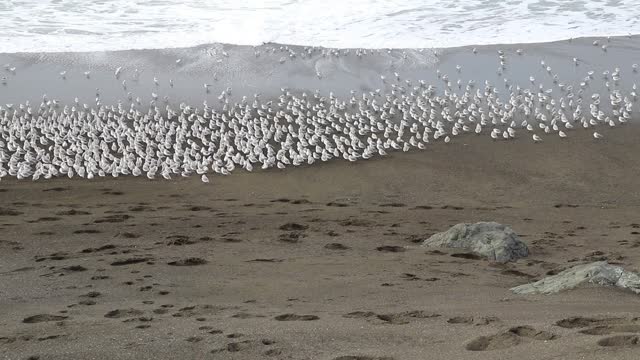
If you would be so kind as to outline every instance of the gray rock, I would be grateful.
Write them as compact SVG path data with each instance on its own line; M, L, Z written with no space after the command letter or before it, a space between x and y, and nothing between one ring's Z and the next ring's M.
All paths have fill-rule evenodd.
M494 222L479 222L474 224L461 223L454 226L447 231L435 234L423 242L422 246L429 247L465 248L491 261L503 263L516 260L520 258L528 256L529 252L527 247L513 231L510 227Z
M521 294L549 294L574 288L580 285L587 283L603 286L614 286L630 290L636 294L640 294L640 275L636 273L624 270L623 268L609 264L604 261L575 266L560 273L540 280L536 282L515 287L511 289L514 293Z

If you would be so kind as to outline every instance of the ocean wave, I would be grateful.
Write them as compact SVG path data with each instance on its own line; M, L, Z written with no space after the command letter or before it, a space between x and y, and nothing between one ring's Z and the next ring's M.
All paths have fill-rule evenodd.
M435 48L487 44L545 42L585 36L627 35L640 29L640 9L635 2L622 0L604 4L600 1L555 2L542 0L502 1L467 0L461 3L442 0L425 1L419 6L412 0L384 1L380 0L326 1L258 0L244 1L242 7L232 0L208 1L143 1L109 0L99 2L64 0L45 2L37 0L23 0L0 3L0 52L35 52L90 51L186 47L216 42L249 45L271 42L341 48Z

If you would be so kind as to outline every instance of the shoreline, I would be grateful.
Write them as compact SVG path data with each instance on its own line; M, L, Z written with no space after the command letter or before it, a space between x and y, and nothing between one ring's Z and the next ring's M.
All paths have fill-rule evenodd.
M203 45L190 48L67 53L26 53L0 54L0 63L16 67L15 74L3 68L0 73L6 80L6 85L0 85L0 102L5 103L40 103L43 94L62 103L71 104L76 96L83 102L91 104L95 102L96 87L100 89L100 95L104 104L129 103L127 93L140 98L142 104L148 104L154 91L174 105L182 102L200 104L204 101L214 104L218 95L231 86L235 101L258 92L275 99L283 87L299 92L319 90L325 96L330 92L341 97L347 97L352 89L360 92L381 89L385 92L391 91L391 81L385 84L380 78L381 74L392 80L396 71L404 79L419 80L440 87L442 82L436 75L436 69L453 80L474 81L480 85L486 80L501 88L504 76L526 89L530 75L544 80L547 86L552 86L551 80L540 66L540 61L545 60L564 83L578 85L591 69L597 74L619 67L623 72L621 87L628 88L633 81L640 82L631 72L631 66L640 56L640 36L611 38L610 43L605 38L583 38L560 42L477 46L477 54L470 53L473 46L455 48L419 50L413 49L395 49L357 57L352 49L348 55L335 56L341 50L320 48L302 59L303 46L287 46L297 57L290 57L291 52L282 50L286 45L239 46L222 44ZM496 52L499 48L504 50L507 57L507 68L504 74L496 74L499 64ZM603 88L602 81L595 81L589 91L600 92ZM591 45L595 39L608 46L607 51ZM118 66L122 68L120 77L116 80L114 73ZM573 56L579 59L580 65L576 67L572 61ZM524 55L515 55L515 49L524 49ZM208 94L203 88L204 83L211 84ZM154 86L153 77L159 78L159 86ZM456 72L456 65L462 65L461 73ZM86 70L91 72L89 79L83 75ZM122 80L127 80L127 89L123 89ZM259 57L255 57L254 48L261 52ZM140 73L134 80L136 68ZM64 80L59 74L66 71ZM170 79L174 82L174 87L169 86Z

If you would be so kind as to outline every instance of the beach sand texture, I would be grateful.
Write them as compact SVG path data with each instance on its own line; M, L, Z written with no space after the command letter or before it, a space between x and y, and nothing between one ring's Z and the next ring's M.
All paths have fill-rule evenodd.
M235 171L231 176L211 176L208 185L195 176L167 181L133 177L23 181L7 177L0 182L0 359L313 359L332 360L497 359L638 359L640 297L617 289L585 287L553 295L514 295L509 289L583 263L604 260L638 272L640 260L639 126L635 118L622 126L595 128L605 139L594 140L593 130L575 129L567 139L549 135L536 144L524 129L511 141L492 141L486 133L460 136L450 143L435 142L422 151L397 152L354 163L338 160L282 170ZM619 87L629 88L640 77L629 70L640 54L638 37L613 38L606 54L588 38L547 44L493 46L439 50L396 50L367 57L315 57L279 63L280 52L256 57L251 47L215 45L183 49L64 54L0 54L0 62L17 67L0 89L2 103L40 102L43 93L64 103L93 101L96 86L104 104L114 103L127 95L113 71L121 65L127 79L137 67L141 74L138 82L129 81L130 90L147 105L152 91L170 98L169 103L211 101L227 86L233 86L233 98L262 93L265 99L279 95L281 87L347 96L350 90L367 91L382 87L379 74L399 72L404 78L438 84L434 69L453 75L460 64L464 80L502 82L495 71L498 48L510 53L508 78L526 85L530 76L544 77L542 58L568 83L579 82L588 70L623 69ZM529 247L530 257L498 266L459 249L427 249L419 246L424 239L459 222L494 221L509 225ZM589 91L604 90L600 77ZM202 82L211 82L210 94L205 93ZM159 90L151 79L160 77ZM571 58L581 58L577 68Z
M0 283L2 306L0 345L4 359L23 359L33 355L46 359L157 359L192 358L251 359L266 358L289 359L552 359L637 359L637 346L600 346L598 342L616 335L621 325L637 337L639 297L630 293L606 288L584 288L548 296L518 296L508 289L580 263L604 259L635 271L640 257L637 139L640 129L632 125L606 132L607 142L595 142L588 132L577 132L570 142L552 138L543 145L524 139L505 144L470 136L459 142L352 164L338 161L285 171L271 170L214 178L211 184L202 184L196 177L169 182L132 178L85 180L59 179L32 183L3 180L1 192L0 245L2 252ZM515 263L496 266L458 250L420 248L420 242L435 232L444 231L455 223L491 220L510 225L528 245L532 255ZM559 321L573 317L610 319L573 328ZM581 333L598 325L597 335Z

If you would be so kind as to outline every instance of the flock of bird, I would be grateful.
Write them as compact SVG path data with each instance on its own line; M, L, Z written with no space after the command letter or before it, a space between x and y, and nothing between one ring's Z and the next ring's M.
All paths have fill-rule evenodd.
M354 161L385 155L391 151L406 151L425 148L435 142L447 143L466 133L488 136L495 141L506 141L525 136L536 142L543 142L545 136L569 137L574 128L589 128L596 140L604 137L594 129L599 126L618 126L632 119L638 95L636 85L626 92L619 86L622 70L617 68L597 75L591 70L580 84L567 85L542 61L541 66L547 71L550 88L531 76L528 88L513 84L505 77L504 87L485 83L452 81L438 70L437 76L442 85L436 87L420 80L403 79L396 73L390 79L380 76L385 89L362 92L351 91L351 96L341 100L332 93L324 95L319 92L294 92L282 87L280 97L263 100L259 93L232 103L230 87L217 97L221 104L215 108L205 102L199 107L184 104L174 107L160 101L155 93L148 108L136 101L107 105L103 105L98 92L94 106L80 103L63 104L44 95L40 104L7 104L0 107L0 180L5 176L36 180L64 176L91 179L96 177L129 175L168 179L196 174L209 183L208 173L227 175L240 168L250 172L255 168L283 168L339 159ZM597 78L605 83L606 94L586 93L590 82ZM507 60L504 51L498 51L499 71L506 68ZM120 78L122 67L117 67L115 77ZM638 66L634 64L630 72L638 73ZM4 70L16 72L9 63ZM355 50L359 57L367 50Z

